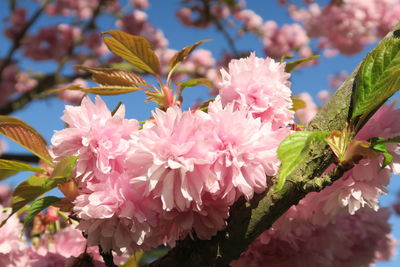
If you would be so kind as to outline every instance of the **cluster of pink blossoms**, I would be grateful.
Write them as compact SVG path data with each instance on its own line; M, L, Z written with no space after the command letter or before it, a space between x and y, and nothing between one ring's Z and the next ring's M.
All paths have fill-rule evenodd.
M41 28L37 34L28 35L25 41L30 45L25 46L24 52L24 56L31 58L38 61L43 60L55 60L59 61L66 53L77 39L80 38L82 33L80 28L74 27L64 24L60 24L58 25L52 26L45 28Z
M90 18L93 14L94 10L99 6L100 2L99 0L82 0L78 1L74 0L56 0L55 2L51 3L47 6L45 11L49 15L53 16L57 15L68 16L74 15L82 19L86 19ZM104 1L106 8L108 12L115 12L121 9L119 1Z
M385 186L388 185L391 174L400 172L399 144L389 144L388 149L394 159L390 165L382 169L381 165L383 160L382 156L371 159L363 159L352 169L346 172L343 177L330 186L317 193L310 193L295 206L291 207L286 213L275 222L271 229L266 231L252 243L239 260L233 262L233 266L258 266L263 262L270 262L272 266L336 266L363 266L377 261L391 259L396 244L390 235L390 227L387 221L389 216L388 210L379 209L378 203L381 194L386 192ZM373 137L391 138L400 135L400 109L396 109L392 105L381 107L356 136L357 140L367 140Z
M125 119L123 105L113 116L98 96L95 104L85 97L79 107L67 106L63 119L70 127L55 133L52 139L52 152L56 158L71 155L79 156L76 168L76 179L79 189L79 195L75 200L74 212L80 220L79 228L87 234L89 245L101 245L103 249L121 252L157 246L164 243L174 247L176 241L193 234L202 239L207 239L225 227L230 207L241 195L248 199L266 189L268 176L276 175L279 165L276 150L280 142L291 132L287 127L293 119L288 79L290 75L284 72L284 65L269 59L256 58L253 53L249 58L231 61L228 72L223 70L220 95L209 106L208 113L201 111L183 111L175 105L164 111L156 110L153 114L154 119L145 123L141 129L136 120Z
M9 98L11 98L14 94L23 93L31 90L37 85L37 81L31 78L26 74L19 71L17 64L11 64L6 67L1 74L1 79L0 90L1 94L0 103L0 107L5 106L8 102Z
M312 52L309 46L309 39L306 32L300 24L287 24L280 27L273 21L263 21L262 17L252 10L246 8L245 1L240 1L236 2L232 5L228 5L222 1L216 1L210 4L210 14L207 14L202 5L195 1L187 1L188 7L181 8L176 14L178 18L185 26L203 27L207 27L213 24L212 18L226 22L226 26L233 26L235 21L240 23L234 28L238 30L236 35L241 36L248 31L255 34L260 38L264 45L264 51L267 56L278 59L284 56L292 56L297 53L303 58L311 56ZM197 18L194 14L198 14Z
M21 32L26 25L27 24L26 13L26 9L20 7L15 10L8 20L9 23L11 24L10 27L5 28L4 32L5 36L11 40L15 40L16 38Z
M294 267L311 266L330 267L341 266L345 267L364 266L370 266L370 264L375 262L389 259L394 255L395 242L390 235L390 226L387 221L391 213L386 209L382 209L377 212L369 210L364 210L354 215L346 215L337 217L336 220L326 225L313 225L308 220L284 217L288 220L291 219L290 228L282 230L279 227L268 230L258 237L238 259L229 264L233 267L251 267L262 266L268 261L268 266L279 267L293 266Z
M349 55L357 53L361 51L365 45L371 43L384 36L395 24L400 16L400 2L397 0L365 0L361 1L355 0L345 0L338 4L333 3L321 8L317 3L312 4L306 9L300 9L292 5L289 9L292 17L296 20L303 22L306 30L310 37L320 37L319 45L321 49L325 49L326 55L334 55L336 50L344 54Z
M286 24L279 28L275 21L266 21L262 27L262 39L264 44L264 48L265 54L271 57L279 59L283 56L294 56L294 52L298 52L301 58L305 58L311 56L312 54L311 48L309 46L309 39L305 31L301 25L296 23L292 24Z
M25 241L21 238L21 234L23 227L17 215L13 215L4 226L0 227L0 266L15 266L38 267L71 266L77 266L76 263L86 253L88 257L92 258L95 267L105 267L104 263L97 246L87 247L87 241L83 236L81 232L73 226L69 226L58 231L56 234L52 235L45 233L43 238L39 244L33 245L34 244L27 245ZM3 207L0 203L0 221L2 221L10 215L11 209L3 211ZM114 260L115 264L122 264L128 257L115 255Z

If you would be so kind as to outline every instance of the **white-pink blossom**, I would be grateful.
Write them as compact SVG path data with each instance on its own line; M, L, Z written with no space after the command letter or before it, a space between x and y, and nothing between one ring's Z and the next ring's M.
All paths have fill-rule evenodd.
M71 26L64 24L58 24L58 25L46 27L41 28L37 34L31 34L26 37L26 43L30 45L24 45L24 56L38 61L47 60L61 60L77 39L81 37L82 31L80 28Z
M334 3L321 7L316 3L311 4L305 9L300 9L292 5L289 10L293 18L303 22L310 37L320 37L319 45L321 49L329 50L331 55L334 48L344 54L349 55L361 52L365 45L373 42L382 37L397 23L400 12L400 2L391 0L366 0L362 1L352 0L345 0L338 4Z
M390 237L390 227L388 220L390 214L388 210L382 209L377 212L369 210L365 210L354 215L344 215L324 226L315 226L300 218L291 218L291 228L289 232L282 232L278 225L260 235L239 258L230 264L234 267L261 266L267 262L271 266L282 267L291 266L295 267L310 266L328 267L343 266L349 267L364 266L368 266L380 260L388 260L392 254L394 246L393 238ZM300 224L304 224L303 228L296 228ZM280 218L290 220L284 216Z
M253 52L249 57L237 60L233 60L229 63L229 67L228 71L221 69L222 78L219 93L221 97L222 104L225 105L231 102L235 103L235 107L244 106L252 113L254 117L260 117L263 122L270 122L273 130L284 127L293 122L293 118L294 112L289 109L292 107L291 93L289 80L290 74L285 72L283 63L276 62L270 58L257 58Z
M295 52L301 51L299 50L308 48L309 40L305 31L300 24L286 24L279 28L275 21L267 21L262 25L263 32L262 39L263 41L265 54L270 57L278 59L284 56L293 56Z
M153 114L155 122L146 122L139 134L139 142L136 143L137 148L131 149L128 159L128 165L134 165L140 164L145 172L132 180L140 182L143 178L147 185L144 194L151 194L161 199L163 205L163 209L169 211L176 207L179 211L184 211L188 209L193 201L199 205L203 204L202 203L201 195L204 190L209 191L207 182L212 179L209 175L209 167L215 158L215 154L211 150L211 144L209 140L205 139L205 125L207 122L205 118L206 113L198 112L193 113L190 111L182 112L177 106L168 108L166 112L158 110Z
M16 263L22 264L17 266L23 266L26 261L24 253L26 246L25 241L21 239L21 232L23 227L16 214L15 214L8 219L8 220L0 229L0 266L15 266ZM11 213L11 209L4 210L2 205L0 203L0 222L6 219Z
M214 175L216 175L222 190L222 197L226 197L231 205L239 197L244 195L247 200L251 199L255 193L261 193L267 188L267 177L276 175L280 162L277 157L276 150L280 143L290 132L288 128L272 129L271 123L262 123L260 118L253 118L252 114L248 112L247 108L243 106L236 110L233 103L229 103L223 107L218 96L217 99L209 105L209 113L211 120L211 127L209 139L214 140L215 145L219 155L212 168Z

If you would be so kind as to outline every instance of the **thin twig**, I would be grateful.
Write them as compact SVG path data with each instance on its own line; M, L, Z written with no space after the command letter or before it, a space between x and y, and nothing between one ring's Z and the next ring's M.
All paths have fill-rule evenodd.
M224 36L227 41L230 48L235 57L238 57L239 55L239 53L237 49L235 44L235 40L233 39L225 28L220 21L221 20L215 19L215 21L214 21L217 28Z

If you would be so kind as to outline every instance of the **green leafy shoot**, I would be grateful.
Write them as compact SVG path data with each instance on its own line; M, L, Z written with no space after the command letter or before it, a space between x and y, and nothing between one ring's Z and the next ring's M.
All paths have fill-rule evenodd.
M180 63L187 59L187 58L201 43L212 41L210 40L201 40L192 45L185 47L175 54L170 60L168 64L170 71L168 75L167 81L167 85L174 71L179 64Z
M54 196L45 196L47 197L40 198L33 201L31 206L28 208L24 217L24 228L27 228L32 222L35 216L41 212L43 210L54 204L59 203L60 199Z
M312 131L300 131L292 134L288 136L283 140L278 148L277 153L279 158L281 162L281 166L277 178L277 183L275 187L275 191L281 190L287 178L297 167L302 161L305 155L308 153L315 142L325 141L326 137L329 133L328 132Z
M393 95L400 87L400 39L390 39L384 41L375 48L364 60L360 68L356 78L356 85L352 100L352 118L353 122L356 126L356 129L360 129L365 123L385 101Z
M179 82L175 85L177 85L179 89L179 92L178 97L180 97L185 89L191 87L197 86L199 85L203 85L211 89L213 89L212 82L206 78L198 78L194 79L188 80L184 82Z
M64 157L58 164L57 164L52 173L50 177L45 176L45 177L32 176L17 186L13 193L12 200L12 212L10 216L17 212L26 205L41 195L51 190L59 185L64 183L68 181L72 173L77 160L76 156ZM1 225L2 226L7 220L4 220Z
M0 171L5 170L25 171L29 171L36 172L44 174L46 173L46 171L38 167L33 166L23 162L16 161L10 160L0 159Z
M29 171L36 172L44 174L47 173L42 169L22 162L9 160L1 159L0 160L0 181L9 177L21 171Z
M388 151L387 145L384 143L379 143L377 144L371 146L371 147L374 151L381 152L384 158L382 164L382 168L384 168L388 165L393 161L393 157Z
M286 62L285 68L285 72L291 73L289 72L291 72L300 66L315 59L319 57L319 55L314 55L309 57L308 57L289 62Z

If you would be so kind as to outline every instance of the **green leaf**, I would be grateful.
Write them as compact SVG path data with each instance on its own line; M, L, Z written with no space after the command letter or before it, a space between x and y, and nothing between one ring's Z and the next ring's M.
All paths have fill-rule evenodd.
M0 115L0 133L17 143L39 157L52 166L53 166L52 160L47 148L45 139L35 130L30 126L21 120L17 118L8 116L4 116Z
M281 166L279 171L277 183L275 190L277 191L281 190L287 178L294 169L299 165L306 154L314 143L318 141L324 141L329 132L311 131L300 131L292 134L286 137L281 143L277 150L277 155L281 162Z
M77 156L69 156L61 159L61 161L57 164L52 173L50 177L50 180L62 180L65 182L69 179L73 172L76 163L78 158Z
M376 143L378 144L374 144L371 148L376 151L381 152L382 156L383 154L384 160L383 158L382 168L384 168L388 165L393 161L393 157L388 151L387 145L384 143Z
M292 97L292 101L293 105L291 109L291 110L296 111L300 109L303 109L307 107L307 106L304 100L301 99L297 97Z
M386 144L382 143L379 143L372 146L373 151L374 150L380 152L388 152Z
M319 57L319 55L314 55L309 57L297 60L290 62L286 62L285 68L285 72L291 72L297 68L298 67L310 61Z
M0 159L0 171L6 170L21 171L29 171L41 173L46 173L44 170L38 167L33 166L22 162L9 160Z
M143 70L152 74L158 74L160 68L159 61L157 56L151 47L150 43L142 37L131 35L127 33L121 31L115 30L111 30L102 34L103 39L108 49L116 55L126 60L138 68ZM109 35L112 37L105 37L105 35Z
M382 168L384 168L388 165L393 161L393 157L390 153L386 152L387 153L382 153L384 157L383 163L382 164Z
M194 49L198 47L201 43L212 41L210 40L201 40L190 46L185 47L175 54L170 60L168 64L171 70L172 69L178 64L183 61L191 54Z
M183 90L189 87L193 87L199 85L204 85L211 89L213 89L212 84L210 80L206 78L196 78L198 79L193 79L185 81L186 82L181 82L177 83L177 86L179 86L181 92L185 91Z
M115 95L124 94L141 90L143 90L144 89L140 87L122 86L104 86L88 88L85 88L80 85L70 85L69 87L56 89L46 91L47 94L53 93L57 93L66 90L78 90L87 93L91 93L101 95Z
M10 216L41 195L51 190L60 184L67 182L70 177L72 173L77 160L77 156L70 156L64 158L57 164L52 173L50 177L42 177L32 176L17 186L13 193L12 200L12 212ZM6 220L2 222L2 226L6 221Z
M6 170L1 170L0 173L0 181L1 181L10 177L18 173L20 171Z
M53 196L47 196L36 200L32 202L32 205L28 208L26 213L24 217L24 226L25 228L31 224L35 216L41 212L43 210L54 204L59 202L61 199L58 198Z
M139 250L134 253L134 254L130 256L126 262L122 265L118 266L121 267L134 267L143 266L138 264L141 258L144 253L142 250Z
M27 204L35 199L41 195L49 191L53 188L49 182L48 177L42 177L30 176L30 178L26 180L17 186L13 193L12 200L12 212L9 217L10 217L22 208ZM2 222L2 226L6 221L6 220Z
M356 80L355 92L353 93L352 114L352 119L362 116L360 123L362 124L389 98L400 88L400 39L390 39L384 41L380 44L365 58L359 70Z
M386 143L400 143L400 136L395 136L397 137L390 138L384 141Z
M117 86L132 87L136 87L140 85L149 86L143 78L136 74L132 72L117 69L109 68L95 68L78 65L74 67L80 69L93 73L92 74L92 80L97 83L101 85L108 86Z

